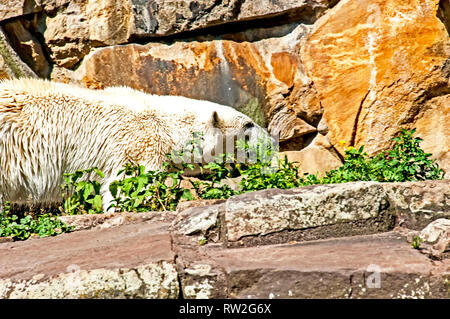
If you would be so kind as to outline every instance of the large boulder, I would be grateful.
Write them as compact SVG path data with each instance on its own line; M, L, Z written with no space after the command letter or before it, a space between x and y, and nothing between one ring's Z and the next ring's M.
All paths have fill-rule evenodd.
M255 2L249 1L228 0L224 1L202 0L179 1L167 0L114 0L100 1L77 0L73 1L65 0L40 0L36 1L13 1L10 6L0 6L0 21L35 13L39 14L35 27L37 32L41 34L50 52L52 60L59 66L73 68L89 51L93 47L121 44L138 40L166 36L208 28L229 23L281 16L285 17L302 16L310 20L315 19L337 1L333 0L294 1L290 0L277 1L269 0Z
M449 106L450 82L450 42L448 30L448 1L430 0L343 0L316 22L306 44L302 48L301 58L307 74L314 83L323 107L323 115L329 127L329 136L332 144L339 152L344 153L343 147L339 142L343 140L352 145L366 145L365 150L372 154L391 146L393 137L401 127L417 127L417 134L425 139L423 146L426 151L433 154L448 171L450 158L448 134L450 119Z
M397 224L409 229L420 230L436 219L450 217L450 195L448 191L449 181L425 181L427 182L395 183L357 182L328 185L316 185L286 190L272 189L253 192L231 197L226 201L206 207L193 207L181 211L174 222L175 233L183 238L187 236L202 236L209 241L223 244L228 247L235 247L273 243L285 243L293 240L297 241L375 233L392 230Z

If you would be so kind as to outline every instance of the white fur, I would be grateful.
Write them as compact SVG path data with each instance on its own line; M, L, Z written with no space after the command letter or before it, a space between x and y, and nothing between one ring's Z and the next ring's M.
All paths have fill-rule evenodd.
M116 87L95 91L71 85L35 79L17 79L0 82L0 207L6 201L22 203L56 203L61 201L60 186L63 182L63 174L73 172L78 169L97 167L105 173L101 189L105 212L112 199L108 186L117 176L117 172L128 162L144 165L149 169L159 169L166 158L165 155L175 149L181 149L192 137L192 132L204 132L207 146L212 149L217 142L216 133L218 127L222 131L231 130L236 132L251 122L259 133L263 130L252 122L250 118L229 107L210 102L190 99L178 96L161 96L151 95L125 87Z

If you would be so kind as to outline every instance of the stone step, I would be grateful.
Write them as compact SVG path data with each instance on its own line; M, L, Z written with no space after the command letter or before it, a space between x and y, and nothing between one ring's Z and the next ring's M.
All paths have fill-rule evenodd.
M449 298L450 281L449 236L449 181L431 182L386 184L361 182L336 185L321 185L289 190L269 190L245 194L225 200L182 204L178 212L128 213L108 215L68 216L62 219L76 227L76 231L49 238L34 238L21 242L0 242L0 298L294 298ZM412 236L418 235L433 246L422 245L417 250L411 247Z
M240 248L225 248L214 243L202 246L172 245L167 223L142 222L137 224L124 225L102 230L84 230L51 238L34 239L29 241L0 244L0 298L177 298L182 294L183 298L391 298L449 298L450 258L435 262L414 248L397 232L320 240L298 243Z
M173 227L175 233L184 241L202 236L204 241L220 243L228 247L242 247L258 245L286 243L293 240L299 241L368 234L390 231L397 225L401 224L411 229L420 230L433 220L450 217L450 180L401 183L358 182L328 185L317 185L286 190L276 189L263 190L232 197L223 202L205 207L196 207L180 210Z
M31 239L26 241L0 244L0 298L149 298L177 298L179 289L174 262L175 256L171 248L171 240L168 230L168 223L148 221L103 229L82 230L53 237Z
M204 246L194 252L186 249L178 251L179 255L177 262L184 297L189 298L201 296L211 298L450 298L450 260L432 261L417 250L412 248L398 233L389 232L380 234L311 241L301 243L225 249L217 246Z

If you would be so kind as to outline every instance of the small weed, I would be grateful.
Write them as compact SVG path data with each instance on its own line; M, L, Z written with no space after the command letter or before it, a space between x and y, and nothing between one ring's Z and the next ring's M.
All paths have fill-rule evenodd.
M419 236L415 236L413 239L412 243L411 241L411 246L415 249L420 249L421 240Z

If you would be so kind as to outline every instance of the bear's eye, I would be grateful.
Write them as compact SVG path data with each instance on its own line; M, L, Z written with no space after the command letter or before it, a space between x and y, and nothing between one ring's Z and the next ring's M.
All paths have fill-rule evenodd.
M244 130L250 129L254 127L255 126L254 123L250 122L247 123L243 126Z

